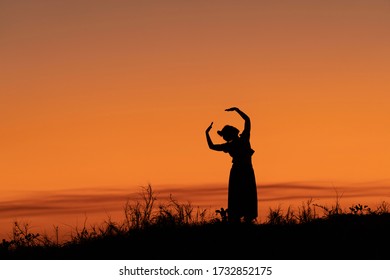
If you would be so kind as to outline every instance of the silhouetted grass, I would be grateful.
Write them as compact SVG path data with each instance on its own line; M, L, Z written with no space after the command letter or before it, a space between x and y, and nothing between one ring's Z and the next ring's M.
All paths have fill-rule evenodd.
M72 232L70 241L58 242L58 227L54 227L55 233L54 240L46 235L32 232L29 224L15 222L10 240L3 240L0 246L0 259L172 259L389 259L388 252L390 248L390 205L384 202L373 210L366 205L356 204L342 210L338 196L335 204L331 206L318 205L309 200L305 202L295 210L290 207L284 212L282 208L270 209L265 222L249 224L245 223L235 224L228 224L226 210L222 208L212 213L193 206L189 203L180 203L171 196L169 202L156 206L156 198L150 185L142 189L139 200L132 203L128 201L124 207L124 220L116 223L109 218L101 225L86 227L86 221L81 228L76 227Z

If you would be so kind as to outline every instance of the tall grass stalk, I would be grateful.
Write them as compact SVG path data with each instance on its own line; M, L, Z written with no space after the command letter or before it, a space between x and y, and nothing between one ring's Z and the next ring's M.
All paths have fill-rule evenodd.
M128 200L123 208L124 214L124 220L121 222L114 222L111 217L107 218L102 225L98 226L97 225L87 226L87 217L81 227L75 227L70 233L71 240L62 244L59 240L59 227L54 225L54 230L55 234L54 241L45 234L41 235L32 231L29 223L14 222L10 240L3 240L0 244L0 251L11 251L19 248L48 247L59 247L71 244L83 244L95 239L103 239L107 237L124 236L134 230L140 230L150 227L164 227L201 225L226 222L226 210L222 208L214 212L214 216L205 209L198 207L195 208L190 202L180 203L171 195L166 203L160 203L157 207L155 202L157 198L151 186L142 187L138 200L132 201ZM309 223L317 219L324 219L341 215L385 215L390 213L390 204L383 202L377 206L376 210L372 210L366 205L358 204L350 206L348 211L341 208L340 200L341 196L337 195L334 205L326 206L313 203L313 199L309 199L301 204L296 211L290 206L284 212L280 205L274 209L270 208L266 220L263 224L272 225L289 225ZM323 216L317 213L317 208L323 209Z

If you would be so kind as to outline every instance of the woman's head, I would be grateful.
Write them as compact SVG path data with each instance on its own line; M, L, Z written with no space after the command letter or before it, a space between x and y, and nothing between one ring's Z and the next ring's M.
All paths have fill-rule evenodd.
M238 137L239 131L238 129L234 127L229 125L225 125L222 129L222 130L216 132L226 141L230 141Z

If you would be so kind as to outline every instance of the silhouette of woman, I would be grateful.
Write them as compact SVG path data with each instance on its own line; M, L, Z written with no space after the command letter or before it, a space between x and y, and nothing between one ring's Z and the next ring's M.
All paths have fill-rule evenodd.
M206 137L209 148L216 151L222 151L229 154L232 158L232 166L230 171L228 189L228 222L239 222L243 217L246 222L251 222L258 217L257 193L256 182L252 161L252 156L254 152L250 144L250 136L251 124L250 119L246 114L236 107L232 107L224 111L235 111L244 119L245 123L243 132L239 135L239 130L233 126L225 125L221 130L216 132L227 142L222 144L214 144L210 137L209 133L212 128L213 122L210 125L206 130Z

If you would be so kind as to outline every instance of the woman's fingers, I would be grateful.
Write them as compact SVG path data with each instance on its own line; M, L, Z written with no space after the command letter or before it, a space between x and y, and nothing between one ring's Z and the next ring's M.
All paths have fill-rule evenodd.
M213 123L212 121L211 124L209 126L206 130L206 131L210 131L212 127Z

